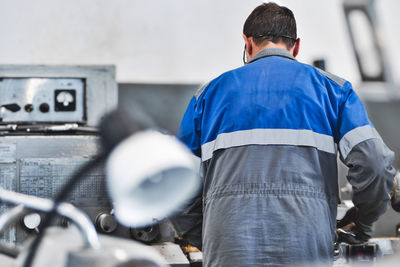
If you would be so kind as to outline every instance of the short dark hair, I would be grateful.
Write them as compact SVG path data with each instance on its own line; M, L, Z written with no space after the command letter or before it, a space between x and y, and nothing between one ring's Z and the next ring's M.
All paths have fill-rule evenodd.
M294 45L297 38L297 33L295 17L292 11L286 7L277 5L276 3L270 2L269 3L265 3L255 8L244 23L243 32L247 37L252 37L256 45L262 45L266 42L270 41L274 43L283 42L289 50Z

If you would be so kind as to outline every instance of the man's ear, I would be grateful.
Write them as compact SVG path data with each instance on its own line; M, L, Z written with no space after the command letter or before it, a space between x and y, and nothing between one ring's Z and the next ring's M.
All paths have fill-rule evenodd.
M297 38L296 42L295 42L293 51L293 55L295 58L298 54L300 49L300 38Z
M252 37L248 37L244 34L242 35L245 42L246 51L248 59L250 57L251 57L252 52L253 48Z

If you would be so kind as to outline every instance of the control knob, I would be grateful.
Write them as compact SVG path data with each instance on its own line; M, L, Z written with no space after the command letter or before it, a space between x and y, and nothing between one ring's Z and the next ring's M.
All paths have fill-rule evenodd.
M97 215L95 222L98 229L104 233L110 233L116 230L117 226L117 223L115 217L111 214L104 212Z
M40 224L41 222L41 218L39 214L37 213L30 213L32 214L25 215L23 218L23 224L26 229L31 230L36 230Z

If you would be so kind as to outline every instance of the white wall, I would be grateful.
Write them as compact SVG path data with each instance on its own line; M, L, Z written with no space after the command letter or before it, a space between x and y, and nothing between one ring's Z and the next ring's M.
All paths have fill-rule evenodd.
M243 23L250 12L263 1L247 0L141 0L0 0L0 64L117 64L117 77L120 82L179 83L197 83L206 81L225 71L242 65L243 44L241 35ZM356 82L359 78L344 23L340 0L277 0L276 2L287 6L293 10L297 19L299 35L302 39L302 49L299 59L307 63L318 57L326 57L329 71ZM383 26L382 36L391 41L386 43L393 58L393 63L399 75L400 54L396 46L399 41L399 21L396 13L400 8L400 0L380 0L378 8Z

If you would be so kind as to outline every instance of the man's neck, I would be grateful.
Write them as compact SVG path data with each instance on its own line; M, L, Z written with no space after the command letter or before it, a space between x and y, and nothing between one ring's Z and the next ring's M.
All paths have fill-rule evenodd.
M264 49L273 48L279 48L287 50L292 54L292 51L288 50L285 44L279 43L267 42L269 43L263 46L258 46L254 47L253 53L251 57L253 57L257 54Z

